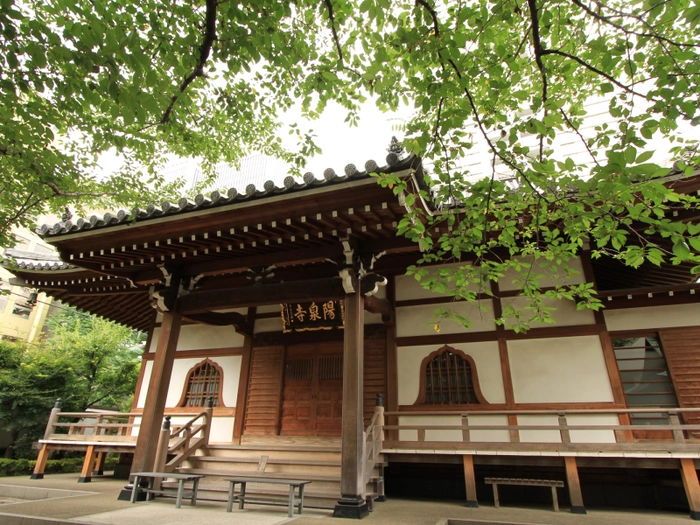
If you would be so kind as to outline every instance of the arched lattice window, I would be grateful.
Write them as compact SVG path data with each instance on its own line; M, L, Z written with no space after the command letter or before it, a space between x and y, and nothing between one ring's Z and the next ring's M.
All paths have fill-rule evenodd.
M418 403L428 404L455 405L466 405L486 403L479 388L475 365L472 358L459 351L447 346L442 347L425 358L422 364L421 390L418 399Z
M209 396L213 399L213 406L222 406L221 391L223 380L223 371L217 364L210 360L206 359L191 369L188 373L184 391L179 406L188 407L204 407Z

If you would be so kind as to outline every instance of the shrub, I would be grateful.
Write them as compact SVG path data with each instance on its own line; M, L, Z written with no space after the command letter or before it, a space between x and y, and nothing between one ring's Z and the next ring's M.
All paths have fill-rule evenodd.
M0 477L31 475L36 464L36 460L18 459L8 459L0 458ZM63 458L65 459L48 460L45 469L45 474L64 473L79 473L82 468L84 458ZM118 460L118 456L108 456L105 465L105 471L113 470Z

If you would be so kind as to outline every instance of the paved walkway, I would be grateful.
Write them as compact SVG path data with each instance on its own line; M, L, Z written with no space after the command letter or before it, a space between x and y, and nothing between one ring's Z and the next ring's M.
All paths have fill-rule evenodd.
M117 497L126 482L108 477L95 477L91 483L77 484L78 474L51 474L42 480L31 480L26 477L0 478L0 525L65 525L69 524L94 525L275 525L293 522L293 525L338 525L344 522L332 517L329 511L306 508L302 517L287 518L287 507L253 506L242 511L235 509L231 514L226 513L225 502L200 501L192 508L184 501L181 509L175 509L174 500L164 499L133 504L126 501L118 501ZM415 501L395 499L376 504L375 509L362 523L389 525L595 525L603 524L630 525L675 525L694 523L686 513L646 511L635 512L588 509L588 515L573 515L565 507L557 513L548 508L503 507L496 509L489 505L474 509L465 507L457 502ZM43 498L30 500L26 498Z

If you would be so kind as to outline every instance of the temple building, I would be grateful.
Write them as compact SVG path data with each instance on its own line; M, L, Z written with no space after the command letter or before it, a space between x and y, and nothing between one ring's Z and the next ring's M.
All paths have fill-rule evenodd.
M132 409L135 424L132 472L153 470L164 415L181 424L212 399L211 422L206 443L172 468L215 476L256 466L267 474L310 479L306 505L333 508L336 516L359 518L388 493L435 496L455 490L470 507L490 500L492 478L564 480L563 501L573 512L586 513L586 504L604 504L612 486L637 490L641 497L616 500L630 506L657 497L666 508L689 508L692 518L700 518L700 488L697 477L700 398L700 288L687 265L643 265L635 270L610 259L592 259L585 247L571 263L571 276L545 276L545 288L558 284L592 282L606 308L600 311L580 310L570 301L553 302L555 323L517 333L493 322L507 305L523 301L512 278L505 277L480 299L481 312L471 303L425 290L405 269L420 258L419 245L395 234L404 210L402 199L377 183L370 173L393 173L407 180L412 193L424 186L420 159L390 153L383 167L370 160L361 171L349 164L342 175L327 169L321 180L308 173L301 182L289 176L280 188L272 183L187 199L42 227L40 235L59 252L62 263L46 266L23 261L14 272L29 287L66 303L150 334ZM437 333L432 323L433 311L442 305L474 320L470 329L445 321ZM676 181L676 191L700 191L700 176ZM524 498L539 498L540 489L530 487ZM503 486L502 499L522 495Z

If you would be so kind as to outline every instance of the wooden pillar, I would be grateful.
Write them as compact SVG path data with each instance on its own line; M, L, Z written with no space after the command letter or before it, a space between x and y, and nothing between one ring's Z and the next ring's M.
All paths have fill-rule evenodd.
M36 461L34 470L29 479L44 479L44 472L46 465L50 452L47 444L43 444L41 448Z
M586 511L583 502L580 484L576 462L576 458L572 456L565 456L565 467L568 487L571 505L571 512L577 514L586 514Z
M388 412L398 412L398 351L396 341L396 318L395 295L396 291L395 282L395 277L391 276L389 279L387 289L387 299L390 303L394 319L393 323L386 327L387 374L387 381L386 404ZM394 441L398 441L399 434L397 429L392 429L387 432L386 440ZM387 419L387 425L398 425L398 417L390 415Z
M363 465L364 438L363 409L364 314L364 300L360 292L360 280L352 282L357 293L347 294L345 298L344 360L343 367L342 432L341 469L341 497L334 509L334 517L361 519L369 514L368 508L364 495L365 491Z
M240 444L244 426L250 376L250 368L252 360L252 345L253 333L244 336L242 360L240 372L236 406L236 411L234 420L233 443ZM251 306L248 310L247 319L252 331L254 332L257 308Z
M164 411L182 320L182 315L169 311L164 313L153 363L149 385L132 464L132 472L152 471L154 464Z
M690 517L695 520L700 520L700 486L693 458L682 458L680 461L683 484L690 508Z
M473 455L463 455L464 474L466 489L466 506L468 507L477 508L478 506L474 468Z
M84 483L91 482L91 474L95 463L95 459L96 453L94 445L89 445L87 448L84 461L82 468L81 474L78 480L78 483Z
M97 475L101 476L104 475L104 469L106 458L107 453L103 451L99 451L96 458L95 465L93 469L92 475Z

